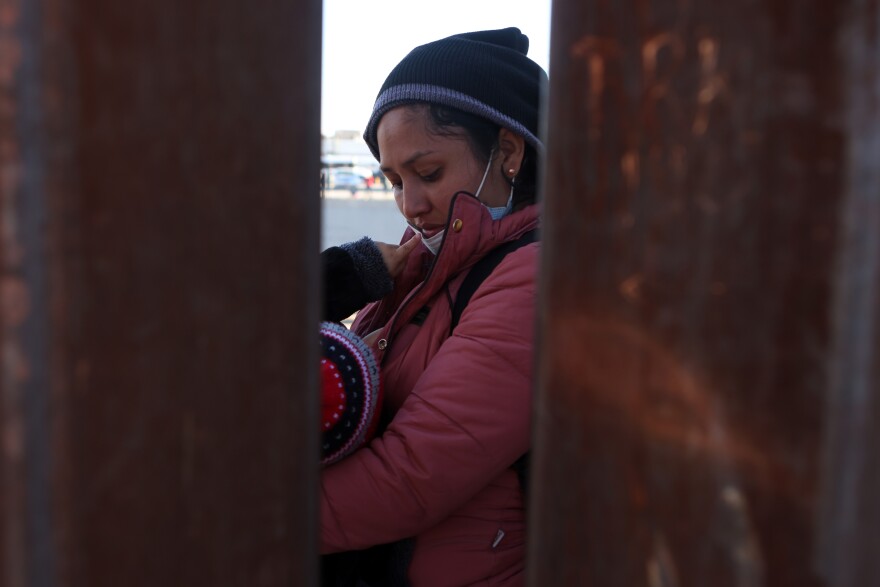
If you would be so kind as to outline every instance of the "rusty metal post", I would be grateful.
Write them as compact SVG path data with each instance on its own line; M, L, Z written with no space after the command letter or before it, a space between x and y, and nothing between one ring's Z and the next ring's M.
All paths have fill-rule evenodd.
M0 583L3 587L206 585L313 585L317 577L315 500L317 480L316 365L320 63L321 1L258 4L232 0L177 2L85 0L0 0L0 379Z
M880 4L873 0L716 2L559 0L553 7L546 180L546 219L540 336L541 349L528 572L530 585L774 587L851 587L875 584L880 573L877 496L880 492L880 61Z

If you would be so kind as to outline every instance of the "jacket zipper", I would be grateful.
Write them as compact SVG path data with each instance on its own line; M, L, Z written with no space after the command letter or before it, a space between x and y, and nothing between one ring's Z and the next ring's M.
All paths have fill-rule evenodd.
M420 284L405 298L396 311L392 320L385 329L389 336L378 339L385 341L385 347L381 350L383 354L379 364L383 365L388 353L386 352L391 342L392 338L391 334L399 318L403 311L419 293L425 286L430 279L437 264L438 260L444 249L447 242L445 236L427 274ZM453 197L451 201L447 219L444 230L448 230L453 214L456 202L460 194L464 193L473 197L472 195L464 191L459 191Z

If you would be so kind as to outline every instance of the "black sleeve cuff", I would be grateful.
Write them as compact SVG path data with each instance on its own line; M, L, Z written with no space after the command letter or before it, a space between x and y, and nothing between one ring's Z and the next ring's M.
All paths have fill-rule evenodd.
M365 236L362 240L336 247L331 247L321 253L324 292L322 320L338 322L362 308L368 303L382 298L392 290L393 282L382 259L381 253L373 241Z
M357 241L341 245L340 248L347 252L353 260L355 269L370 302L380 299L392 291L393 287L393 281L384 262L381 252L376 244L367 236Z

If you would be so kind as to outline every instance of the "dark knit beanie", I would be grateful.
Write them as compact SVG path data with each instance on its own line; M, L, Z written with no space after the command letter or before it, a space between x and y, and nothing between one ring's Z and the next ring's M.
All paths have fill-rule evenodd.
M448 106L485 118L522 136L541 153L543 145L538 136L540 95L548 77L539 65L527 57L529 39L516 28L512 28L458 34L416 47L393 69L379 92L363 137L374 155L378 160L377 128L381 117L390 110L401 105L423 102Z

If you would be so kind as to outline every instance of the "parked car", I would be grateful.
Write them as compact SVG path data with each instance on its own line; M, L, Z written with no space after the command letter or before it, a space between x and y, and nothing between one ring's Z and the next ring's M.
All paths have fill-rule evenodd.
M367 179L363 176L353 171L345 169L331 169L329 173L328 189L347 189L353 192L357 190L368 188Z

